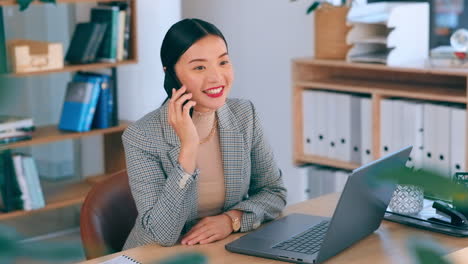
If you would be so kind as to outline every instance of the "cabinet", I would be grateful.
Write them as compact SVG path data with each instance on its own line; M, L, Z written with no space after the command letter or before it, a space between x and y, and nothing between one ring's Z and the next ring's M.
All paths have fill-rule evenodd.
M125 161L123 147L121 141L121 136L124 129L128 126L129 122L121 120L117 126L104 129L94 129L88 132L81 133L60 131L55 124L37 127L31 140L17 142L10 144L0 145L0 150L13 149L51 143L64 140L77 139L90 136L99 135L103 135L104 149L104 165L105 171L103 175L98 175L70 184L64 186L49 188L43 185L46 202L46 207L37 210L27 211L17 211L0 214L0 220L5 220L28 215L40 212L44 212L58 209L80 204L84 201L87 193L94 183L112 173L125 168ZM106 68L110 68L112 73L112 77L115 84L112 89L116 89L117 83L116 68L123 65L136 63L138 59L137 45L136 6L136 0L121 1L97 0L56 0L57 4L77 4L89 2L99 3L108 2L128 2L131 11L130 22L130 38L129 59L112 63L96 63L76 65L66 65L61 69L27 73L15 74L8 74L12 77L18 78L39 75L51 74L62 72L89 71ZM17 1L13 0L0 1L0 7L17 5ZM36 1L32 4L43 4L42 2ZM117 101L115 97L114 101L115 105ZM118 95L115 90L114 94Z
M468 72L464 70L450 69L446 70L420 67L416 68L392 67L382 65L359 63L352 63L336 60L322 60L310 58L297 58L292 61L292 85L293 101L292 105L293 123L293 160L297 165L310 163L350 170L357 168L360 164L341 161L320 156L305 154L303 144L304 125L303 120L303 91L309 89L355 93L370 96L372 108L371 128L372 132L372 151L374 159L380 158L381 154L380 121L381 117L380 108L382 100L388 98L401 98L421 100L436 102L458 103L466 105L468 96ZM464 145L465 150L468 150L468 146ZM468 135L464 135L466 140Z

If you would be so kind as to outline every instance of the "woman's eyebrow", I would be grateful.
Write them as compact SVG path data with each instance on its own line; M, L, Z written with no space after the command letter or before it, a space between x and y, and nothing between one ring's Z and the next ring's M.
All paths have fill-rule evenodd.
M196 62L201 62L199 61L204 62L208 60L206 59L198 58L196 59L191 60L187 63L191 64L189 63ZM228 52L226 52L222 54L217 58L220 58L224 56L228 55Z

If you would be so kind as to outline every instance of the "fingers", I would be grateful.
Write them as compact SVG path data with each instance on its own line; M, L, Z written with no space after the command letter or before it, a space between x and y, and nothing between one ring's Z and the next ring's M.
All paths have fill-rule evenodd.
M196 230L192 229L182 240L181 243L183 244L187 244L193 240L197 237L209 230L207 227L203 226L204 227L197 228Z
M201 233L196 236L195 236L191 239L186 242L187 245L194 245L215 235L208 230L206 231Z
M176 90L177 89L172 89L172 96L168 105L169 110L168 117L170 122L174 124L176 121L181 119L189 115L191 107L195 107L196 103L195 101L190 100L192 97L192 93L185 93L187 89L184 85L180 89ZM187 103L184 105L185 101Z
M217 234L215 234L205 239L200 241L199 244L201 245L211 243L220 239L221 237Z

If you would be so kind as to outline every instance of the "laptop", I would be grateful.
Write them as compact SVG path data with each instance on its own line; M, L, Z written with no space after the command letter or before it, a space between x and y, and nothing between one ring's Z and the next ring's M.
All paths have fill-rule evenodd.
M394 169L399 170L404 167L412 148L409 146L354 170L350 175L346 183L332 218L301 214L291 214L274 221L259 229L243 236L225 246L228 251L255 256L299 263L320 263L334 256L348 247L371 234L380 226L382 219L396 187L396 183L388 181L376 181L376 176Z

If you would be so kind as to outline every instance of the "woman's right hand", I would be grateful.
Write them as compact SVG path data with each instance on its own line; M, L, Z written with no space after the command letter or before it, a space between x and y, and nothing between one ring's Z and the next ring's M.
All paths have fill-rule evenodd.
M198 133L190 115L190 109L196 105L196 102L191 100L192 94L190 93L186 93L186 87L182 86L179 90L172 89L172 96L169 102L168 111L168 121L175 131L181 143L181 150L179 156L179 162L186 172L193 173L195 169L196 156L197 150L198 152L199 138ZM184 105L183 103L188 100L190 100Z

